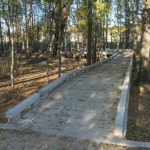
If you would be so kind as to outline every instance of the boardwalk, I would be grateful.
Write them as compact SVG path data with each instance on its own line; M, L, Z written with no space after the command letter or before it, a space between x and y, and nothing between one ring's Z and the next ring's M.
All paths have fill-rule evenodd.
M39 106L35 107L30 110L24 115L22 119L18 120L14 125L18 128L25 129L48 135L59 135L63 137L67 137L80 138L91 140L103 140L108 139L113 137L114 123L121 92L122 86L131 56L131 51L126 51L114 57L114 59L103 65L79 76L74 77L70 81L63 84L50 94L48 99L41 100ZM29 143L32 141L28 141Z

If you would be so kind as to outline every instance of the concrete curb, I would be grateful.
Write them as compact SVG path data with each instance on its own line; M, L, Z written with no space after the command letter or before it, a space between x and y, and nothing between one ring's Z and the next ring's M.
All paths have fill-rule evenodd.
M128 107L129 98L130 92L130 82L132 74L133 62L133 58L134 54L132 54L128 69L126 73L125 79L124 81L122 90L120 100L117 111L117 113L115 121L115 127L114 132L115 136L117 136L123 138L126 136L127 121Z
M6 118L10 121L8 122L15 122L21 118L21 113L30 106L34 107L34 106L38 105L40 99L40 95L37 93L36 93L32 95L21 102L12 108L5 112L5 114Z
M79 75L85 72L87 72L107 62L112 59L117 55L121 52L119 52L115 54L108 58L104 60L93 64L79 69L73 70L70 71L65 74L61 77L57 79L51 83L39 90L38 92L42 100L46 99L47 97L48 99L48 95L56 88L66 81L68 81L75 76Z
M70 75L69 72L67 73L61 77L57 79L51 83L39 90L38 92L42 100L46 98L48 98L49 93L53 91L54 89L60 85L69 78Z

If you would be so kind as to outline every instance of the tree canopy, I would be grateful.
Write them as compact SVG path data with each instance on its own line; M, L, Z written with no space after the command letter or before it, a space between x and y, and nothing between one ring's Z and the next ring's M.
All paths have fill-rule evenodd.
M58 54L61 59L61 52L66 51L72 51L75 45L77 45L81 43L85 43L84 50L88 50L88 58L87 60L88 64L96 62L96 53L99 51L104 51L108 48L129 48L134 49L134 51L138 53L140 49L140 45L141 35L144 40L142 43L142 53L146 40L144 38L146 27L146 18L150 18L149 15L149 10L146 15L146 11L150 3L145 0L98 0L32 0L0 0L0 55L8 55L12 57L12 66L11 75L13 80L13 76L14 64L18 53L25 53L26 56L31 57L37 52L46 53L47 61L49 58L49 54L52 53L52 56L56 58ZM71 41L73 33L78 38L74 41L75 42ZM143 13L143 28L142 25L142 11ZM145 57L144 54L141 53L141 57ZM147 58L149 60L149 54ZM12 86L14 85L12 80ZM146 50L146 55L148 52ZM79 48L78 46L75 48Z

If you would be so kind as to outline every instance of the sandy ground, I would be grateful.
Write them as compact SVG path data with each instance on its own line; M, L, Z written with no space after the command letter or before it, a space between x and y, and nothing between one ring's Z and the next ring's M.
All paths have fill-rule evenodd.
M104 143L93 141L83 140L85 139L72 138L56 136L41 134L29 132L25 132L9 131L4 131L0 130L0 150L146 150L148 149L140 148L134 148L123 146L119 146L112 144L108 144L104 142Z
M107 149L107 144L103 145L103 144L93 142L78 140L79 139L87 139L92 141L95 140L103 141L113 137L114 124L117 108L119 102L121 91L122 86L127 68L130 60L131 52L128 51L120 54L112 60L106 64L87 73L81 75L74 78L68 82L63 84L48 96L50 98L40 101L40 105L30 110L24 115L22 119L18 120L14 125L19 129L23 129L25 133L19 133L12 131L3 131L0 135L0 148L5 149L57 149L63 150L72 149L103 149L103 148ZM50 136L52 135L59 135L67 138L59 138L56 136ZM31 131L30 133L26 133L27 131ZM35 133L32 132L39 132Z

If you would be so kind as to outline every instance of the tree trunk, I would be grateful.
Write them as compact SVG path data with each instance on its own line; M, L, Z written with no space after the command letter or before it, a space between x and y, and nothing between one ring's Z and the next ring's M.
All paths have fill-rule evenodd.
M105 51L105 18L103 18L103 24L102 22L103 26L103 51Z
M16 54L18 51L18 29L17 22L17 18L14 18L14 23L15 31L13 39L14 37L14 49L16 49ZM16 13L16 12L15 11L15 13Z
M46 53L47 51L47 85L49 82L49 53L51 49L52 33L53 19L54 18L49 18L50 26L49 35L49 39L47 48ZM51 8L49 5L49 12ZM47 27L48 27L48 26L47 25Z
M91 53L92 49L91 51L92 45L91 47L92 43L92 0L88 0L88 55L87 64L90 65L91 65Z
M93 34L92 46L93 44L92 49L93 47L92 56L92 63L95 63L96 61L96 51L97 37L97 33L96 35L97 29L96 31L97 27L96 25L92 25L94 26L93 30L94 31Z
M130 35L130 18L131 4L131 0L130 0L130 4L128 1L129 0L125 0L125 15L126 13L125 22L126 32L125 30L126 38L126 49L129 49Z
M61 34L60 40L61 39L62 39L63 39L64 35L64 30L66 25L65 22L59 21L61 22L56 23L55 28L55 48L53 52L53 57L56 57L57 56L57 52L59 48L59 35ZM61 41L61 45L62 44L62 40ZM60 31L61 33L59 33Z
M111 50L113 48L112 41L112 29L111 32Z
M146 82L150 83L150 78L148 72L148 70L150 62L150 1L148 0L144 0L144 6L142 20L142 34L141 49L140 55L141 61L141 81L142 83L146 83Z
M61 34L61 0L59 0L59 72L58 77L61 77L61 42L62 40L61 37L62 39Z
M11 25L12 31L11 44L11 55L12 59L11 68L11 87L14 88L14 25L13 24Z
M73 1L74 0L69 0L71 1L67 1L69 2L64 6L64 3L62 3L62 7L64 7L63 10L61 7L61 14L62 14L60 19L62 20L60 22L59 19L60 16L58 15L60 14L59 11L59 0L58 3L56 4L55 13L55 18L54 16L55 22L55 47L53 53L53 57L56 57L57 56L57 52L59 45L59 29L61 32L60 34L63 34L64 30L69 14L70 10L70 6Z
M53 53L53 57L56 57L57 56L57 52L59 43L59 23L56 23L55 28L55 45Z
M36 51L37 49L39 52L40 47L39 49L40 46L40 42L39 44L40 38L39 34L40 32L40 28L38 23L37 25L37 36L36 47Z
M12 4L12 2L11 4L9 0L8 1L8 9L10 21L10 22L11 27L12 31L11 35L12 33L11 38L11 56L12 60L10 61L12 61L11 66L11 87L14 88L14 8Z
M29 52L31 56L32 54L32 29L31 31L32 25L32 0L30 0L29 3L29 34L28 32L29 36Z
M22 42L21 46L21 50L25 51L23 50L25 50L24 43L24 36L23 23L21 26L21 44Z
M94 50L94 59L93 63L97 63L96 62L97 53L96 55L97 52L97 30L95 30L95 37ZM97 29L97 26L94 28Z
M68 21L69 29L68 27L69 37L69 42L68 40L69 48L69 52L71 52L71 39L70 41L71 37L71 29L70 25L71 27L70 22L70 16L68 16Z
M26 27L26 52L30 51L29 50L29 41L28 28L28 24L27 11L27 0L25 0L25 13Z
M138 22L139 18L138 18L139 4L139 0L136 0L136 6L135 19L135 28L134 41L133 49L137 54L138 50L138 46L137 48L138 40Z
M100 38L99 44L101 44L103 37L103 33L102 35L103 31L102 22L102 18L100 16L100 20L99 27L100 25L99 30L99 40ZM100 15L102 14L101 12ZM101 49L100 50L101 52Z
M106 31L105 31L105 34L106 34L106 39L105 39L105 48L107 48L107 36L108 36L108 8L105 11L106 14L105 14L105 24L106 24ZM108 0L105 0L105 1L108 4ZM109 7L107 6L107 7Z
M1 44L0 42L1 46L1 50L2 56L4 54L4 50L3 41L3 35L2 31L1 18L1 14L0 16L0 34Z

